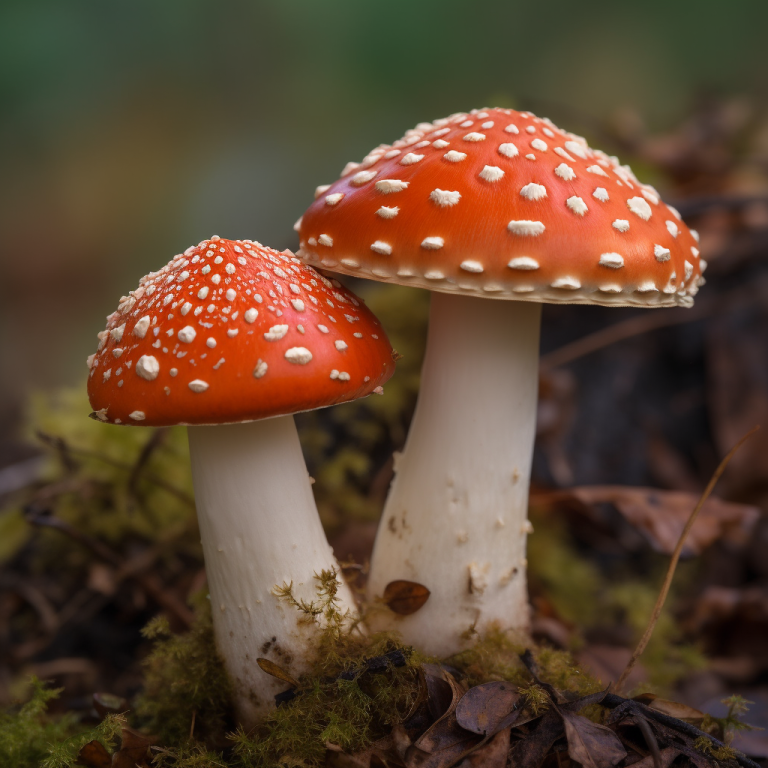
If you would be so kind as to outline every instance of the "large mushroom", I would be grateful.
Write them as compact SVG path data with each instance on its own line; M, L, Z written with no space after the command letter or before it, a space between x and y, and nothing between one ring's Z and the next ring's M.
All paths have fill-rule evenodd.
M486 109L418 125L400 140L374 149L361 163L348 163L339 181L317 190L316 199L298 223L301 259L341 273L433 290L427 348L417 408L382 518L372 558L369 592L378 596L391 580L406 579L424 583L431 591L430 601L418 613L395 619L406 640L433 654L447 655L463 647L470 626L480 629L494 623L524 632L529 623L526 575L527 498L535 427L541 302L641 307L691 306L706 264L699 259L698 238L653 188L638 181L628 166L587 145L585 140L529 113L503 109Z
M89 357L89 394L95 417L107 423L144 426L187 425L196 502L218 647L234 685L239 722L251 727L273 704L281 683L258 670L256 657L269 657L295 676L307 670L314 627L298 611L276 600L273 587L292 582L296 599L314 600L317 574L339 568L323 533L291 413L347 402L371 393L391 376L394 367L391 347L376 318L347 290L303 264L288 251L280 253L251 241L229 241L214 237L180 254L159 271L142 278L138 289L123 297L101 333L98 351ZM355 609L350 589L341 584L338 595L343 608Z

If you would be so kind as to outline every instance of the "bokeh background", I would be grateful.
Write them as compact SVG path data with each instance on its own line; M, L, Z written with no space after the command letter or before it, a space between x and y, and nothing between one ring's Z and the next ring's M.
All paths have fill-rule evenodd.
M728 447L761 421L764 429L733 464L717 492L732 504L712 509L713 528L687 554L702 555L682 574L679 598L663 638L682 649L671 661L660 647L652 672L682 699L702 707L735 690L758 700L756 719L768 725L768 274L768 6L765 0L690 0L505 2L486 0L274 0L270 2L0 0L0 525L7 546L0 546L0 647L10 661L0 668L0 704L7 702L21 674L32 671L63 681L74 703L99 685L129 696L140 686L141 624L159 610L169 611L179 630L189 620L186 598L205 583L193 530L185 529L183 549L158 556L166 568L150 587L135 580L124 591L118 567L43 539L4 526L13 514L74 491L51 485L91 471L50 434L108 453L113 428L81 427L86 405L68 394L51 410L26 415L32 395L85 385L85 360L119 297L136 286L140 277L204 237L253 238L278 249L298 247L292 225L313 199L313 191L379 143L392 141L418 122L485 105L531 109L631 164L641 180L654 184L702 234L702 255L711 265L695 309L645 311L545 306L539 430L533 480L539 535L531 538L532 554L550 563L531 570L539 637L568 648L577 638L583 655L607 679L619 671L650 607L673 535L663 526L668 516L682 519ZM349 282L379 312L404 360L380 404L305 416L299 423L323 518L340 555L364 560L391 474L391 451L402 446L417 387L428 299L417 290ZM103 473L86 485L53 510L129 558L145 551L153 535L133 518L130 549L83 512L92 503L120 509ZM134 461L145 437L136 430L117 447L121 460ZM609 485L660 489L621 497ZM153 468L184 485L189 479L172 475L166 456ZM75 570L64 579L52 567L59 555ZM622 588L607 594L604 580L617 576ZM568 489L600 484L595 496ZM135 499L138 510L151 503L149 491ZM30 435L36 427L48 435L42 444ZM188 507L173 519L194 522Z
M375 144L392 141L418 122L481 106L516 106L536 112L594 140L596 122L621 121L623 132L660 131L679 125L701 98L752 99L768 89L768 59L765 48L768 6L760 0L735 0L727 5L709 0L645 0L639 3L552 0L538 3L449 0L284 0L211 3L200 0L73 1L5 0L0 4L0 139L3 183L0 192L0 250L4 270L0 286L0 414L7 425L28 388L76 382L104 317L137 279L206 236L250 237L278 248L298 246L292 225L310 202L316 185L334 180L348 159L360 160Z

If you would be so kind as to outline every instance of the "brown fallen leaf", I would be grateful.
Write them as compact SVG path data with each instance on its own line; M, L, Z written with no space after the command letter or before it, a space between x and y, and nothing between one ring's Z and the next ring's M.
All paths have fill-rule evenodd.
M276 664L273 662L265 658L257 658L257 664L264 672L282 681L295 688L299 686L299 683L288 673Z
M627 757L627 753L619 738L610 728L593 722L582 716L562 709L560 713L563 719L568 745L568 753L571 759L579 763L585 768L611 768Z
M81 749L75 762L78 766L84 766L87 768L111 768L112 764L112 758L104 746L100 741L93 740L84 745Z
M481 735L492 735L496 733L501 725L517 707L521 699L516 687L507 681L495 681L476 686L468 690L457 704L455 713L458 724L466 730Z
M457 764L461 768L504 768L507 764L510 742L511 726L501 730L486 743L474 750Z
M673 552L688 519L699 498L699 494L642 487L620 486L582 486L561 491L539 494L531 501L541 503L562 503L583 514L596 518L595 504L611 503L630 524L641 532L655 549L665 554ZM710 496L705 503L686 541L684 554L697 555L717 540L725 539L737 544L745 544L760 516L758 507L729 502Z
M691 724L700 727L706 716L703 712L687 705L677 702L661 698L649 693L644 693L633 699L642 703L654 710Z
M131 728L126 727L122 728L122 738L121 747L112 757L111 768L150 768L149 748L155 740Z
M543 716L533 731L515 743L511 750L512 764L516 768L539 768L547 757L555 741L562 735L564 728L562 719L554 709L550 709Z
M410 615L422 608L431 594L429 589L423 585L415 582L404 580L396 580L389 583L385 588L383 596L384 603L394 612L400 615Z
M673 747L666 747L660 751L661 762L658 766L654 761L653 755L648 755L640 760L632 764L632 768L669 768L676 758L681 752Z

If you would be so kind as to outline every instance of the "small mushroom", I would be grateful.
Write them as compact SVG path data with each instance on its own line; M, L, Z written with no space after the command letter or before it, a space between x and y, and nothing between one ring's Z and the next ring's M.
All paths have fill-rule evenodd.
M291 413L347 402L369 394L391 377L394 367L392 349L377 319L352 293L300 262L290 251L278 252L251 241L231 241L213 237L177 256L162 269L141 279L138 289L123 298L100 336L99 350L89 358L88 392L95 417L106 423L141 426L188 425L192 471L217 644L235 687L236 705L241 723L250 728L272 707L281 683L263 674L255 664L256 657L270 657L296 677L306 670L315 626L272 594L274 587L292 582L297 599L313 600L316 574L338 567L323 532ZM343 583L338 593L343 606L354 611L354 599Z
M629 168L547 120L509 109L488 109L421 124L392 145L375 148L364 161L367 182L345 174L324 192L335 204L319 199L305 212L298 227L301 245L297 255L308 262L351 275L432 290L428 341L417 408L382 518L371 563L370 593L380 595L387 583L402 578L430 588L432 597L419 612L392 620L405 639L432 654L446 656L463 647L469 626L483 627L493 623L523 631L530 624L525 573L527 501L535 428L541 302L643 307L691 306L705 265L699 256L697 236L650 186L640 183ZM399 157L417 145L419 161L403 164ZM318 247L321 232L333 246Z

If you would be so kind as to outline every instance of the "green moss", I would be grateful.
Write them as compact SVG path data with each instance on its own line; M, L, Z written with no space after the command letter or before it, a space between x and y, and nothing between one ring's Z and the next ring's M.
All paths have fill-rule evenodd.
M196 620L189 632L179 635L172 635L164 618L156 618L144 630L144 636L156 640L153 650L145 661L144 688L136 703L135 709L139 724L160 737L160 743L170 745L185 745L193 737L195 741L216 748L226 743L226 733L231 725L231 687L216 649L208 599L199 599L195 608Z
M47 715L48 704L59 696L61 689L48 688L36 678L31 681L32 693L30 700L24 704L11 710L0 713L0 765L16 768L70 768L74 765L80 750L88 741L99 740L107 749L115 744L125 720L121 715L110 715L95 728L84 728L73 714L69 714L56 718Z

